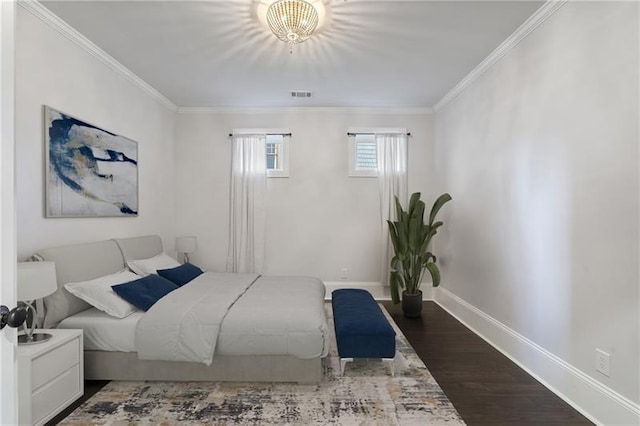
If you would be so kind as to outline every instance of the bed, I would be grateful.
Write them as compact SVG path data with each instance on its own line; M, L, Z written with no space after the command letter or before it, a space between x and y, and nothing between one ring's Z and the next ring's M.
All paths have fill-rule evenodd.
M151 258L163 252L162 241L158 235L102 241L41 250L34 254L34 259L56 262L58 290L43 300L39 315L44 328L83 328L85 335L84 363L86 379L101 380L226 381L295 382L307 383L320 381L322 374L322 359L327 355L329 334L324 308L324 285L318 279L303 277L270 277L206 272L186 285L164 297L147 312L136 311L122 319L111 317L68 292L63 286L67 283L90 280L124 270L128 260ZM224 294L231 281L242 281L243 288L220 318L219 327L214 328L218 337L210 340L208 330L213 328L201 327L196 334L193 327L174 327L171 318L180 314L184 310L178 298L180 292L192 294L197 299L216 301L228 296L216 293L218 288ZM176 329L200 338L192 338L195 344L209 344L216 348L209 366L205 360L196 357L187 361L163 358L162 351L173 343L168 339ZM211 295L198 297L198 287ZM159 359L139 359L139 353L151 358L157 355ZM201 307L198 316L207 310Z

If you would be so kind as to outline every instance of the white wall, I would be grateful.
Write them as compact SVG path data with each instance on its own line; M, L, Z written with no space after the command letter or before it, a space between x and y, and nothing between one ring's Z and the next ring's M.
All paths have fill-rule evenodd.
M375 114L350 110L275 110L267 112L180 114L177 119L176 170L179 189L176 200L179 207L176 230L178 235L198 235L200 248L192 257L193 261L211 270L224 270L227 256L231 142L228 135L233 128L290 128L293 134L290 147L290 178L269 178L268 191L265 274L299 274L315 276L327 281L338 281L341 267L349 268L349 281L379 282L379 252L380 224L377 180L373 178L348 178L348 145L346 133L348 127L405 127L413 134L409 141L409 191L425 190L428 172L432 159L432 116L428 114Z
M568 2L496 65L435 116L435 157L439 188L450 192L455 199L443 217L448 225L442 235L440 247L445 289L636 404L640 401L639 338L639 211L638 4L634 2ZM611 374L609 378L595 371L595 348L611 353ZM567 387L552 378L550 384L560 390ZM598 412L598 407L584 407L587 411ZM535 373L536 365L527 365Z
M18 6L16 50L16 140L17 236L19 258L24 258L40 248L116 237L157 233L162 235L167 248L173 248L175 201L173 145L175 114L125 78L22 8ZM135 218L116 218L44 219L44 176L43 105L47 105L138 142L139 174L139 216Z

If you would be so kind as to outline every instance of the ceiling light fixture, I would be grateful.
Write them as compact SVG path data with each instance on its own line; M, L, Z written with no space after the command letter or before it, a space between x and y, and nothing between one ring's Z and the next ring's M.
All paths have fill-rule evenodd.
M268 25L275 36L284 42L291 45L301 43L308 39L313 33L317 26L319 20L318 13L314 6L308 2L303 0L278 0L269 6L266 16Z

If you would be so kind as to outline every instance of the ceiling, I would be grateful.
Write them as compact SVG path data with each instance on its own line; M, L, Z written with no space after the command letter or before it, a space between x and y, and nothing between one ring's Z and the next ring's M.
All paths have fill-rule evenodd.
M436 103L542 5L544 1L444 1L312 0L324 3L326 12L321 26L311 39L294 47L292 52L264 26L258 14L269 0L147 1L65 1L43 1L46 7L162 94L179 107L430 107ZM313 91L312 99L291 98L291 90Z

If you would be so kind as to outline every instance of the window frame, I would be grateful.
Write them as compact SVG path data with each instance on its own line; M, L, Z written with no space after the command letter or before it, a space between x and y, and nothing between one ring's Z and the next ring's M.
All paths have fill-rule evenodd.
M377 167L374 169L362 169L360 170L356 169L357 163L357 154L356 156L358 141L358 135L349 136L349 177L378 177L378 172ZM373 132L353 132L363 134L364 133L368 134ZM377 161L377 143L376 145L376 163ZM374 142L375 144L375 134L373 134Z
M281 169L267 169L267 178L289 178L289 142L290 136L286 136L282 134L281 151L279 154L279 157L281 165ZM275 135L279 135L279 133L288 133L290 132L275 132L271 131L266 134L266 137ZM266 145L265 147L265 162L266 160ZM265 146L267 143L267 139L265 139Z

